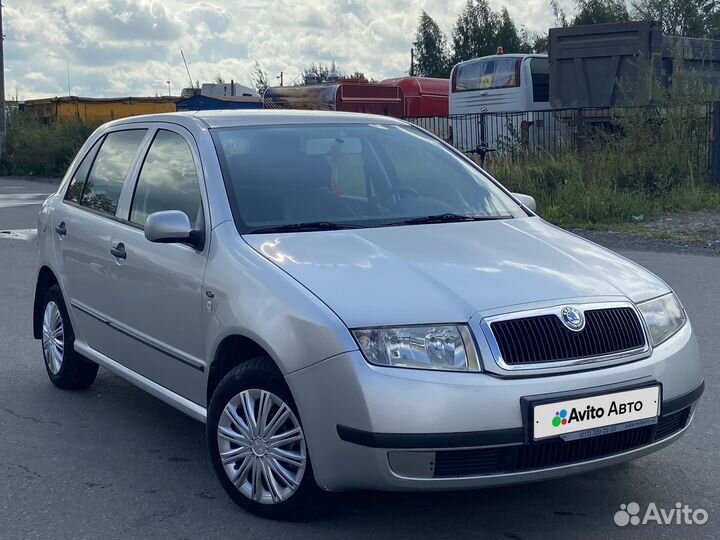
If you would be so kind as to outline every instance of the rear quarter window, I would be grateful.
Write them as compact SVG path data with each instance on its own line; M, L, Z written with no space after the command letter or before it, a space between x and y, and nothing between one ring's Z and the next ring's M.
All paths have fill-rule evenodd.
M98 152L83 191L80 205L106 214L115 215L124 182L147 131L145 128L136 130L116 131L108 134Z
M76 170L71 180L65 196L65 200L71 201L76 203L80 202L87 177L96 155L102 141L102 136L91 148L89 152L86 153L79 166Z

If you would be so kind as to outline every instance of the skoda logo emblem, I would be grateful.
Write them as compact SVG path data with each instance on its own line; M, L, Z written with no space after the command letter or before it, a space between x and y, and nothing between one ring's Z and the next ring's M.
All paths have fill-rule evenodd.
M566 327L573 331L580 331L584 328L585 322L583 314L577 309L573 307L567 306L562 308L561 313L561 320Z

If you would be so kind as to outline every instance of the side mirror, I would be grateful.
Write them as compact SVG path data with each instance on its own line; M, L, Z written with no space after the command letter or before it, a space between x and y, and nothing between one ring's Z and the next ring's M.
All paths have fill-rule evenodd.
M148 216L145 224L144 231L145 236L150 242L159 243L188 243L199 249L202 247L202 243L197 232L193 230L188 217L184 212L175 210L155 212Z
M533 212L536 212L536 201L532 196L524 194L516 193L511 194L522 204Z

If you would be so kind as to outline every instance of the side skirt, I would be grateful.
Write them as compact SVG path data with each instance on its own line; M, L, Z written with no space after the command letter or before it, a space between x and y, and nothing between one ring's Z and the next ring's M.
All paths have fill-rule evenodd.
M78 353L86 357L152 395L202 423L206 423L207 413L207 409L181 396L145 377L91 348L87 344L76 342L75 349Z

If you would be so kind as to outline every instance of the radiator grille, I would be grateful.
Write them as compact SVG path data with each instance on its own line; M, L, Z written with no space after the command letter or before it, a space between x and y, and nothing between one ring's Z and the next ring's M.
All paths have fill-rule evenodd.
M491 327L504 362L508 365L532 364L595 357L641 349L646 343L642 326L636 313L631 307L617 307L585 311L585 327L579 332L573 331L565 326L557 315L550 314L491 322Z
M434 477L442 478L498 474L545 468L595 459L635 449L665 438L679 431L686 426L690 415L690 406L678 412L660 417L657 424L584 439L565 441L559 438L522 445L513 446L462 450L446 450L436 451Z
M663 439L682 428L686 425L690 414L690 406L676 413L661 417L658 423L655 438L658 440Z

